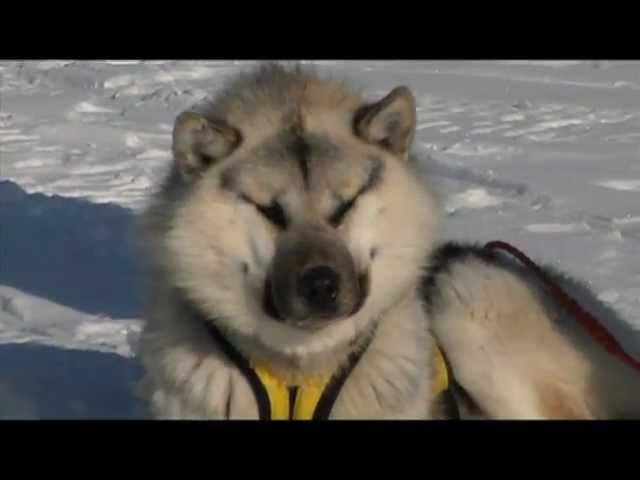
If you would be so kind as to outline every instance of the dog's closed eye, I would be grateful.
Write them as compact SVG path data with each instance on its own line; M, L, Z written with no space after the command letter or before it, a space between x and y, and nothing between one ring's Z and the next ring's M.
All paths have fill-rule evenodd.
M339 226L342 222L347 214L355 204L359 197L375 187L380 178L382 167L381 162L374 162L370 172L366 181L358 191L348 200L341 202L329 217L328 221L334 228Z
M286 229L288 225L288 220L285 211L281 205L277 200L273 200L269 205L263 205L255 202L245 195L242 195L243 200L253 205L258 211L265 218L276 227L282 230Z
M334 228L340 225L346 215L356 202L358 195L349 200L345 202L340 203L334 211L329 218L329 222Z

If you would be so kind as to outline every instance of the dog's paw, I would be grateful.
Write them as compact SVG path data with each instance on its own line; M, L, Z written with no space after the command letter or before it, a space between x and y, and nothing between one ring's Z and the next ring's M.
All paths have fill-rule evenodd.
M189 404L179 392L164 390L160 388L153 391L149 398L149 405L152 417L159 420L195 420L218 419L223 417L212 415L207 415L204 411L196 409L193 405Z
M176 418L206 418L217 419L230 418L232 410L238 410L237 404L247 403L246 390L242 384L235 367L218 351L200 352L185 346L178 345L165 348L155 352L153 360L147 358L146 363L149 378L145 380L147 392L145 396L149 399L154 416Z

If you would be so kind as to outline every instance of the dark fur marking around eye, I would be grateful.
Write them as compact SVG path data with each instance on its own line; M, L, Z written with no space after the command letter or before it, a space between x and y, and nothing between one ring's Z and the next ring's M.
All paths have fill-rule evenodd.
M243 200L254 205L257 210L268 220L275 226L280 229L285 230L288 225L288 220L284 211L280 203L275 200L273 200L271 204L266 206L258 204L245 195L242 195Z
M286 229L288 225L288 221L284 211L282 207L279 203L274 201L271 205L267 206L257 206L258 210L272 223L276 226L281 229Z
M346 214L354 205L357 198L357 194L355 197L346 202L341 203L338 207L332 214L329 219L329 223L333 226L336 227L341 224Z
M329 222L334 228L341 224L345 216L354 205L357 200L360 196L374 187L379 181L381 177L383 163L378 159L374 157L372 167L366 182L351 199L345 202L341 203L331 215L329 218Z

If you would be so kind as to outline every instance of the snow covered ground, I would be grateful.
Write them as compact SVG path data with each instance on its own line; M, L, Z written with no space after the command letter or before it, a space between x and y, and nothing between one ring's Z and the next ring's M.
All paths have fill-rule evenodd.
M168 165L172 122L177 113L204 98L247 62L110 61L104 62L36 61L0 63L0 418L136 418L142 413L129 388L140 372L131 351L140 328L138 275L128 236L133 218ZM511 241L533 256L587 280L601 298L620 313L626 322L609 325L631 354L640 355L640 62L391 62L387 61L343 62L315 62L339 74L362 80L372 95L383 95L399 83L409 85L417 96L419 117L417 147L441 192L447 216L443 234L450 238Z

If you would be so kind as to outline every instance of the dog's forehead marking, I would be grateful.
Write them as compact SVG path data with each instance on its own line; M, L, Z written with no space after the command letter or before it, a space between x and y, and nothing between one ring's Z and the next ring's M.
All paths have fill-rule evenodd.
M275 154L274 158L279 158L286 161L294 162L301 174L305 190L310 190L312 176L322 170L326 169L326 163L330 161L337 161L340 157L340 148L327 136L314 133L305 132L298 128L294 128L278 135L265 153L270 154Z
M380 157L369 152L346 148L328 134L320 132L304 131L299 124L290 124L247 153L242 162L236 163L223 171L220 178L220 186L229 190L248 188L252 190L254 196L268 201L269 193L289 191L299 204L303 199L298 195L305 191L313 205L321 210L329 209L336 202L352 196L361 189L366 190L378 183L384 163ZM267 173L278 170L281 175L273 176ZM296 183L303 188L296 194L297 188L292 188Z
M311 147L305 138L295 132L293 138L288 144L286 148L287 148L291 156L295 158L301 172L305 189L309 189L309 159Z

